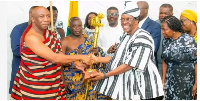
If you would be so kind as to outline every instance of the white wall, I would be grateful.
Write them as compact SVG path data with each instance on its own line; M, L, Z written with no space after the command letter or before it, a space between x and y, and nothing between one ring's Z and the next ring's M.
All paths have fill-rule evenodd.
M48 5L49 7L49 2L47 1L7 1L6 11L10 13L7 13L7 59L7 84L8 84L7 88L9 88L9 84L11 71L12 55L11 47L10 42L10 34L14 26L20 23L28 21L28 12L30 7L34 5L43 6L47 7ZM79 1L79 15L84 25L86 15L90 12L104 13L104 15L106 15L106 11L108 7L112 6L116 6L119 10L119 12L121 15L124 4L124 1L110 1L106 0L108 1ZM170 3L174 8L174 15L179 18L181 11L183 11L185 9L190 9L196 12L197 12L197 2L195 1L147 1L149 4L149 17L153 19L153 20L157 20L158 19L159 9L160 5L164 3ZM62 21L63 21L65 33L66 31L68 17L69 3L70 2L66 0L64 1L55 1L55 0L51 3L53 3L53 5L57 7L59 12L58 13L58 19ZM104 18L102 22L106 22L106 18Z
M114 6L118 8L119 10L119 14L123 13L122 10L123 12L124 5L124 1L79 1L79 14L82 20L82 21L86 21L84 20L87 14L92 11L97 13L99 12L104 13L105 16L106 14L107 8L111 7L109 6ZM185 9L190 9L196 12L197 10L197 2L195 1L174 1L170 0L166 1L162 0L164 1L147 1L149 5L149 17L153 19L153 20L157 20L158 19L159 11L159 7L164 3L168 3L172 5L174 9L174 16L178 17L179 18L181 12ZM103 20L107 20L105 17ZM89 6L84 6L87 5ZM135 2L137 2L136 0Z
M12 52L10 42L10 36L11 32L15 25L19 24L23 22L27 22L28 20L29 9L30 7L35 5L39 6L43 6L45 7L49 6L49 2L47 1L7 1L6 11L10 13L7 13L7 46L7 90L8 90L9 90L10 81L11 77L11 70L12 56ZM59 14L58 15L58 19L61 19L64 23L64 28L66 28L67 24L68 15L69 9L69 1L53 1L52 4L56 6L58 10ZM8 96L7 98L9 99L10 95L9 97L8 91L7 92Z

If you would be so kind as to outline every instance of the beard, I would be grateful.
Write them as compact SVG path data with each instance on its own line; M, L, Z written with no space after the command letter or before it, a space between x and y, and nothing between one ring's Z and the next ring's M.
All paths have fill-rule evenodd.
M110 21L109 24L111 27L117 24L117 22L115 21Z

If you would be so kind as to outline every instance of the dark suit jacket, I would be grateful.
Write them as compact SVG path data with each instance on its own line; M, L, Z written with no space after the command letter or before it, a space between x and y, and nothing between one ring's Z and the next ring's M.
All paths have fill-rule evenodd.
M156 53L158 50L160 44L161 36L161 25L158 23L152 20L148 17L144 22L142 26L142 30L143 29L147 31L152 35L154 42L155 49L154 52Z
M11 48L13 53L12 68L11 77L10 84L9 93L10 95L12 91L12 87L14 83L14 80L16 76L17 72L19 68L21 58L20 53L20 40L22 35L24 31L28 26L28 22L26 22L15 26L12 31L10 35L11 41Z

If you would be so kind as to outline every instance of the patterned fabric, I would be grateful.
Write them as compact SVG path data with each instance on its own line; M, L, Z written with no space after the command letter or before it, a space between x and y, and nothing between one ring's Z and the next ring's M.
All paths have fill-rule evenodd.
M86 27L85 29L85 33L88 37L88 40L89 38L92 42L93 44L94 37L95 29L90 29Z
M56 21L54 28L54 30L56 33L56 38L60 40L61 40L61 36L60 35L57 31L57 28L63 28L63 22L61 21ZM48 26L48 30L51 30L51 26Z
M195 68L194 64L197 62L197 58L196 54L197 50L197 45L194 39L187 34L183 33L179 38L175 40L171 39L164 39L163 42L163 49L162 58L165 62L167 65L166 77L165 82L165 99L168 100L192 100L192 88L194 84L195 76Z
M121 100L131 100L138 99L136 100L155 98L164 95L163 90L161 78L158 71L156 65L155 67L154 52L154 42L150 34L146 31L140 28L139 28L131 35L129 35L125 33L123 37L122 37L118 47L114 55L106 66L105 71L107 73L115 69L119 66L123 64L133 67L131 70L125 72L118 75L111 76L105 79L99 81L95 89L97 91L110 97L114 99Z
M20 49L22 60L21 59L20 67L17 73L14 83L13 90L12 88L11 100L17 99L18 100L44 100L56 100L60 99L61 100L66 99L66 92L62 81L61 74L61 66L58 64L51 63L51 62L37 55L29 48L25 46L24 37L25 35L31 27L33 25L30 25L24 32L21 39ZM60 43L50 31L46 31L44 34L45 41L43 43L50 48L53 52L57 53L60 51L61 47Z
M67 95L67 99L70 100L83 100L85 91L84 81L83 78L84 76L82 71L77 69L77 68L73 66L73 62L71 65L71 67L65 67L64 71L64 75L65 81L67 84L67 85L69 92ZM78 46L78 48L68 53L67 51L66 54L68 55L75 55L79 54L88 55L86 54L91 53L90 48L91 50L91 41L87 36L83 34L85 38L85 39L84 43ZM105 100L106 98L106 96L102 94L98 93L97 92L93 90L95 85L96 85L96 82L92 82L92 86L89 87L88 100ZM98 69L96 70L101 71L105 68L105 65L101 63L102 64L94 64L94 69ZM100 56L104 57L105 55L103 51L100 47L98 47L98 51Z

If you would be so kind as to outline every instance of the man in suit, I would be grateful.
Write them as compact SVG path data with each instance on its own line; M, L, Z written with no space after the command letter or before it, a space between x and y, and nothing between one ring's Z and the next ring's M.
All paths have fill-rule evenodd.
M162 20L165 16L167 16L173 15L173 8L171 4L170 4L164 3L166 4L162 4L160 7L159 12L159 19L155 21L158 22L160 25ZM161 57L162 51L162 41L164 37L161 32L161 39L159 48L157 52L157 65L159 72L162 78L162 61Z
M171 4L170 4L164 3L166 4L162 4L160 7L159 12L159 19L155 21L158 22L160 25L161 23L161 21L165 16L169 16L173 15L173 8Z
M147 2L145 1L138 1L137 4L140 10L139 23L139 27L149 32L152 36L154 41L154 45L155 47L154 52L155 60L157 60L157 55L156 55L160 44L161 34L161 28L160 24L159 24L156 22L152 20L148 17L148 12L149 6Z

